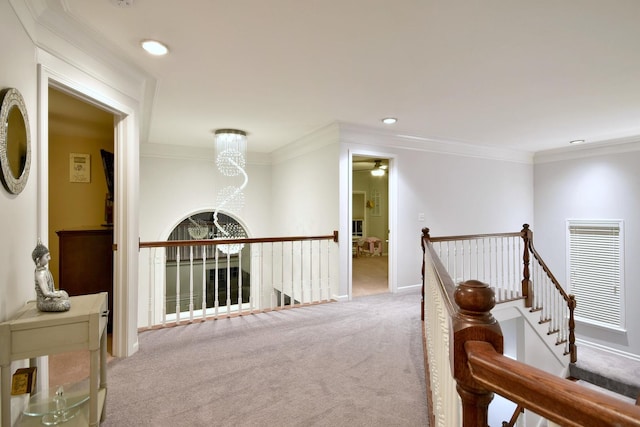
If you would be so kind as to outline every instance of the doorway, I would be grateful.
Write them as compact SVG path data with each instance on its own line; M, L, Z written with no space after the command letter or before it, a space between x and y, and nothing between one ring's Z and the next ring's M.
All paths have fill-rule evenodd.
M352 160L352 193L351 208L352 216L351 220L352 236L352 297L356 297L389 292L389 193L389 159L377 157L353 155Z
M48 114L48 139L49 143L48 158L48 240L52 259L51 270L55 283L64 289L59 268L60 252L60 232L66 230L109 230L113 228L112 215L107 216L107 208L112 209L112 204L108 206L109 199L113 200L112 170L107 173L101 152L114 153L114 115L60 90L50 87L48 97L49 101Z
M52 260L50 269L57 287L68 292L70 296L107 292L109 301L108 352L112 354L113 298L114 261L112 246L114 242L112 212L114 195L112 162L105 161L105 153L112 154L114 150L114 131L115 115L86 102L70 93L50 86L48 92L48 133L47 180L48 204L47 208L48 244ZM56 377L59 372L70 373L80 379L89 372L88 359L84 351L49 356L49 381L52 386L69 379ZM60 368L68 365L72 370Z

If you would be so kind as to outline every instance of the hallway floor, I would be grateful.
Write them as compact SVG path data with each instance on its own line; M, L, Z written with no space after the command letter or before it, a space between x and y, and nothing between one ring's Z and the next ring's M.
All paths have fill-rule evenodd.
M353 264L352 293L353 297L378 294L382 293L389 292L388 277L388 256L359 256L352 259Z

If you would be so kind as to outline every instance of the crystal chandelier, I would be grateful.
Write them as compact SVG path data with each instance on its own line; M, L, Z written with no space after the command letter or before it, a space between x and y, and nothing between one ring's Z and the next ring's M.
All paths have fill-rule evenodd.
M239 185L227 185L218 192L217 199L217 207L214 212L213 217L214 224L218 238L223 239L243 238L247 237L243 228L232 224L220 224L218 220L218 210L237 213L244 207L244 195L243 191L249 181L245 170L246 164L247 136L245 131L230 129L219 129L214 132L216 151L216 165L220 174L226 177L241 177L243 182ZM242 249L243 245L220 245L219 249L223 252L229 254L236 254Z

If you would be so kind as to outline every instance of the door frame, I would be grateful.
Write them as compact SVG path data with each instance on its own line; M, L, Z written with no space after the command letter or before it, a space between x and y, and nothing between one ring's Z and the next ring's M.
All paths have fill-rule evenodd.
M84 72L57 58L43 51L38 50L38 201L38 235L45 236L48 232L48 160L48 88L52 86L60 90L80 97L87 102L114 114L115 195L114 206L114 279L113 311L112 354L117 357L126 357L135 353L138 349L137 316L138 303L137 290L138 277L139 207L139 155L138 106L137 102Z
M351 230L351 220L353 216L353 210L351 193L353 193L353 157L358 156L363 156L388 160L389 164L388 173L388 203L387 207L388 215L388 288L390 293L397 293L397 246L395 234L397 227L397 168L396 155L390 153L361 149L348 149L348 156L349 171L348 178L348 189L349 199L347 211L349 230ZM353 259L351 249L349 249L347 262L348 268L347 280L348 296L349 301L353 298Z

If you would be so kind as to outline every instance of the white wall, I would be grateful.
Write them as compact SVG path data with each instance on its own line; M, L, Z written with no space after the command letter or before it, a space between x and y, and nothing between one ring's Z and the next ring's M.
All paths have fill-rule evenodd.
M280 236L329 235L339 227L338 200L338 193L340 182L338 163L339 155L336 126L330 126L273 153L272 210L272 230Z
M175 226L191 213L216 209L216 199L221 180L215 164L215 149L203 149L153 144L146 144L141 148L140 169L140 238L142 242L166 240ZM245 206L239 213L233 213L245 227L250 237L273 237L271 226L271 166L267 164L263 155L248 153L246 172L250 178L244 191L245 197ZM143 248L140 253L138 281L138 326L146 326L149 322L149 306L152 297L149 290L150 274L150 257L155 255L155 251ZM165 273L156 266L154 281Z
M35 59L35 47L27 36L8 1L1 1L0 6L0 41L0 57L4 59L0 71L0 89L15 88L21 92L25 102L29 123L29 130L31 138L31 165L29 177L26 186L19 195L13 195L0 185L0 233L2 237L0 248L0 321L4 321L11 317L27 300L35 299L34 264L31 258L31 253L37 243L37 238L42 236L43 243L48 244L46 232L39 236L38 223L38 202L37 198L38 180L37 99L37 71ZM14 398L12 402L12 415L14 420L20 413L21 398ZM13 363L11 372L20 367L24 366L24 362Z
M339 169L338 129L336 125L331 125L273 152L272 187L272 197L271 204L272 220L271 229L278 236L320 236L330 235L340 227L339 204L339 191L341 184ZM346 285L339 275L340 247L329 240L330 257L328 261L330 270L330 285L332 299L345 294ZM339 234L340 244L347 241L350 249L351 242L350 231Z
M523 223L531 223L533 216L533 164L525 158L514 156L504 161L489 151L484 159L476 154L452 153L433 152L427 143L402 140L392 135L367 133L349 128L341 131L341 162L348 158L349 152L362 153L381 153L384 158L392 158L390 173L396 175L395 181L390 177L389 199L397 204L396 218L390 213L390 238L395 241L397 249L397 289L421 283L422 251L420 245L421 229L429 227L433 236L520 231ZM424 213L424 221L419 220L420 213ZM341 188L347 184L341 181Z
M215 164L215 154L214 150L151 144L144 144L141 150L140 167L140 236L142 241L150 241L165 240L172 229L189 214L196 211L211 210L215 208L220 177ZM270 237L271 212L269 207L271 203L271 166L259 161L252 161L253 154L249 153L246 171L249 177L248 186L244 189L245 199L245 207L236 215L247 228L252 237Z
M586 156L585 150L579 151L580 158L570 158L550 159L536 164L534 170L535 197L535 216L534 241L537 249L560 282L566 287L566 219L622 219L624 223L624 233L626 313L627 333L615 333L608 330L585 326L581 324L577 325L577 338L612 348L624 353L640 354L640 313L634 305L640 300L640 290L635 279L640 273L640 264L636 261L640 255L640 192L640 174L638 168L640 161L640 147L635 147L635 151L612 153L601 153L594 150L591 156Z
M25 101L30 126L31 144L31 170L25 189L18 195L12 195L2 186L0 190L0 227L2 227L2 245L0 245L0 296L0 321L5 320L29 299L35 299L35 292L33 274L35 267L30 255L36 245L38 237L37 220L38 205L37 200L38 165L37 114L37 98L35 48L23 30L9 3L0 1L0 39L12 42L0 43L0 57L7 59L0 68L0 89L13 87L20 91ZM48 244L46 232L42 237L43 243Z

